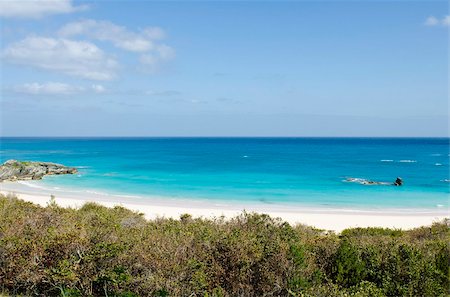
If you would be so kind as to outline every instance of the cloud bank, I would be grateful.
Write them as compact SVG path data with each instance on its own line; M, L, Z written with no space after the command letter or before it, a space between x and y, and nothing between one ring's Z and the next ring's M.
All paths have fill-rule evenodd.
M134 32L127 29L126 27L120 26L108 21L84 20L83 21L68 23L59 30L58 34L63 37L72 37L78 35L83 35L90 38L99 40L112 42L114 46L128 51L137 52L145 52L153 49L157 46L154 41L164 38L165 35L163 29L156 27L147 28L138 32Z
M434 16L430 16L425 20L424 24L427 26L450 26L450 16L448 15L446 16L445 16L441 19L438 18Z
M35 82L33 83L27 83L20 85L14 86L11 90L15 93L19 94L32 95L47 95L51 96L66 95L72 95L81 93L86 92L93 92L97 94L107 92L104 86L98 84L94 84L87 88L80 86L74 86L69 84L58 82L53 82L39 83Z
M43 17L47 15L58 14L71 13L87 9L87 5L75 6L73 5L71 0L6 0L2 0L0 3L0 17L11 18L39 18Z
M90 39L95 40L110 42L116 47L128 51L140 54L139 61L145 65L154 68L159 64L170 60L175 57L175 50L171 47L161 42L165 37L165 33L160 27L148 27L138 31L132 31L123 26L118 25L108 21L98 21L89 19L76 22L68 23L59 30L58 35L64 38L68 38L76 36L83 36Z
M2 57L11 63L62 73L76 77L93 80L110 80L114 78L118 64L116 60L109 56L94 44L86 41L77 41L61 38L56 38L36 37L29 37L9 45L2 52Z

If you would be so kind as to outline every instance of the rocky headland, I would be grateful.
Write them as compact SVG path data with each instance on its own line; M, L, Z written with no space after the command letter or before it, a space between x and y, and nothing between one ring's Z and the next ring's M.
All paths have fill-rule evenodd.
M38 180L43 178L44 176L49 175L74 174L77 173L77 168L69 167L59 164L47 162L23 161L12 160L8 160L0 166L0 182L5 181L30 180Z

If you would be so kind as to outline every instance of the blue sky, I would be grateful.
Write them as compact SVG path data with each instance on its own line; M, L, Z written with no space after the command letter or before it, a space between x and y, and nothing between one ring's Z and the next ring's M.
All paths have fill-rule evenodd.
M1 31L1 134L5 136L448 136L448 55L449 19L447 1L377 1L205 2L96 1L2 1L0 5Z

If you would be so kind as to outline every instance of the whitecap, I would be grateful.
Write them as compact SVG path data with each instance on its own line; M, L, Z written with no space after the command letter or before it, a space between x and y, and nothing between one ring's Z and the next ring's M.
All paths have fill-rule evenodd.
M343 180L345 182L358 183L358 184L370 186L375 185L392 185L392 183L386 182L384 182L374 181L362 178L355 178L349 177L351 178L345 178L347 179Z
M404 163L417 163L417 161L415 160L400 160L397 162Z
M395 160L387 159L384 159L380 160L380 162L392 162Z
M440 163L436 163L433 165L438 166L442 166L442 164Z
M440 208L444 207L444 205L440 204L435 205L439 208Z
M39 189L48 190L48 188L38 185L35 184L30 182L22 181L17 181L17 183L33 188Z
M442 154L436 153L432 154L429 156L442 156Z
M242 158L249 158L247 157L249 156L246 155L242 156Z
M368 179L360 178L355 178L349 177L351 178L347 178L344 180L342 181L349 182L355 182L359 183L362 182L366 182L367 180Z
M111 195L115 197L131 198L142 198L142 196L134 195Z
M94 191L90 190L86 190L85 192L91 194L99 195L104 196L109 196L107 193Z

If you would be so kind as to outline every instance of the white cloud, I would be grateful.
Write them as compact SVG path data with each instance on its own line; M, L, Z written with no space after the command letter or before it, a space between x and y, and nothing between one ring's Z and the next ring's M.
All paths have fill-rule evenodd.
M181 92L173 90L167 90L159 91L149 90L144 92L145 95L154 96L176 96L181 94Z
M13 91L17 93L32 95L68 95L80 92L83 88L72 86L68 84L56 82L48 82L43 84L37 83L29 83L13 87Z
M58 82L53 82L39 83L36 82L32 83L26 83L21 85L17 85L11 88L7 88L6 90L10 90L17 94L36 95L72 95L82 93L86 93L93 92L98 94L106 92L106 88L99 84L93 84L88 88L80 86L76 86L64 83Z
M174 49L164 44L162 44L156 47L156 51L160 58L164 60L169 60L175 57L175 53Z
M171 47L160 42L165 36L164 31L158 27L148 27L136 32L128 30L126 27L120 26L108 21L84 20L83 21L73 22L66 25L59 30L58 34L62 37L69 37L81 35L94 40L111 42L115 47L132 52L141 53L139 60L141 63L152 68L163 62L169 61L175 57L175 50Z
M425 22L425 25L430 26L434 26L439 24L439 20L435 17L433 16L431 16L427 18Z
M450 26L450 15L447 15L447 17L446 15L442 21L442 24L445 26Z
M73 76L94 80L110 80L114 78L117 65L116 60L108 56L94 44L84 41L75 41L63 38L59 39L42 37L28 37L20 41L11 44L2 51L2 58L8 62L16 64L34 67L40 69L48 70Z
M59 35L63 37L69 37L77 35L84 35L88 37L102 41L108 41L113 43L115 47L134 52L145 52L153 49L155 45L154 40L162 39L164 36L164 32L159 28L147 28L138 33L129 30L125 27L117 25L108 21L84 20L82 21L69 23L59 30Z
M141 55L139 60L143 64L152 68L154 68L161 62L167 61L172 59L175 55L175 51L170 47L163 44L156 47L154 51L150 53L148 53Z
M104 86L97 84L93 84L91 87L92 90L96 93L104 93L106 90Z
M142 64L153 66L155 66L157 64L158 60L154 55L150 54L141 55L141 56L139 60Z
M440 25L445 26L450 26L450 16L448 15L446 16L444 16L441 20L434 16L429 16L426 20L424 24L427 26L436 26Z
M164 39L165 37L165 33L161 28L157 27L148 27L141 31L145 34L145 35L151 39L157 40Z
M0 16L10 18L40 18L46 15L66 13L70 13L78 11L87 9L87 5L75 6L73 5L71 0L0 0Z

